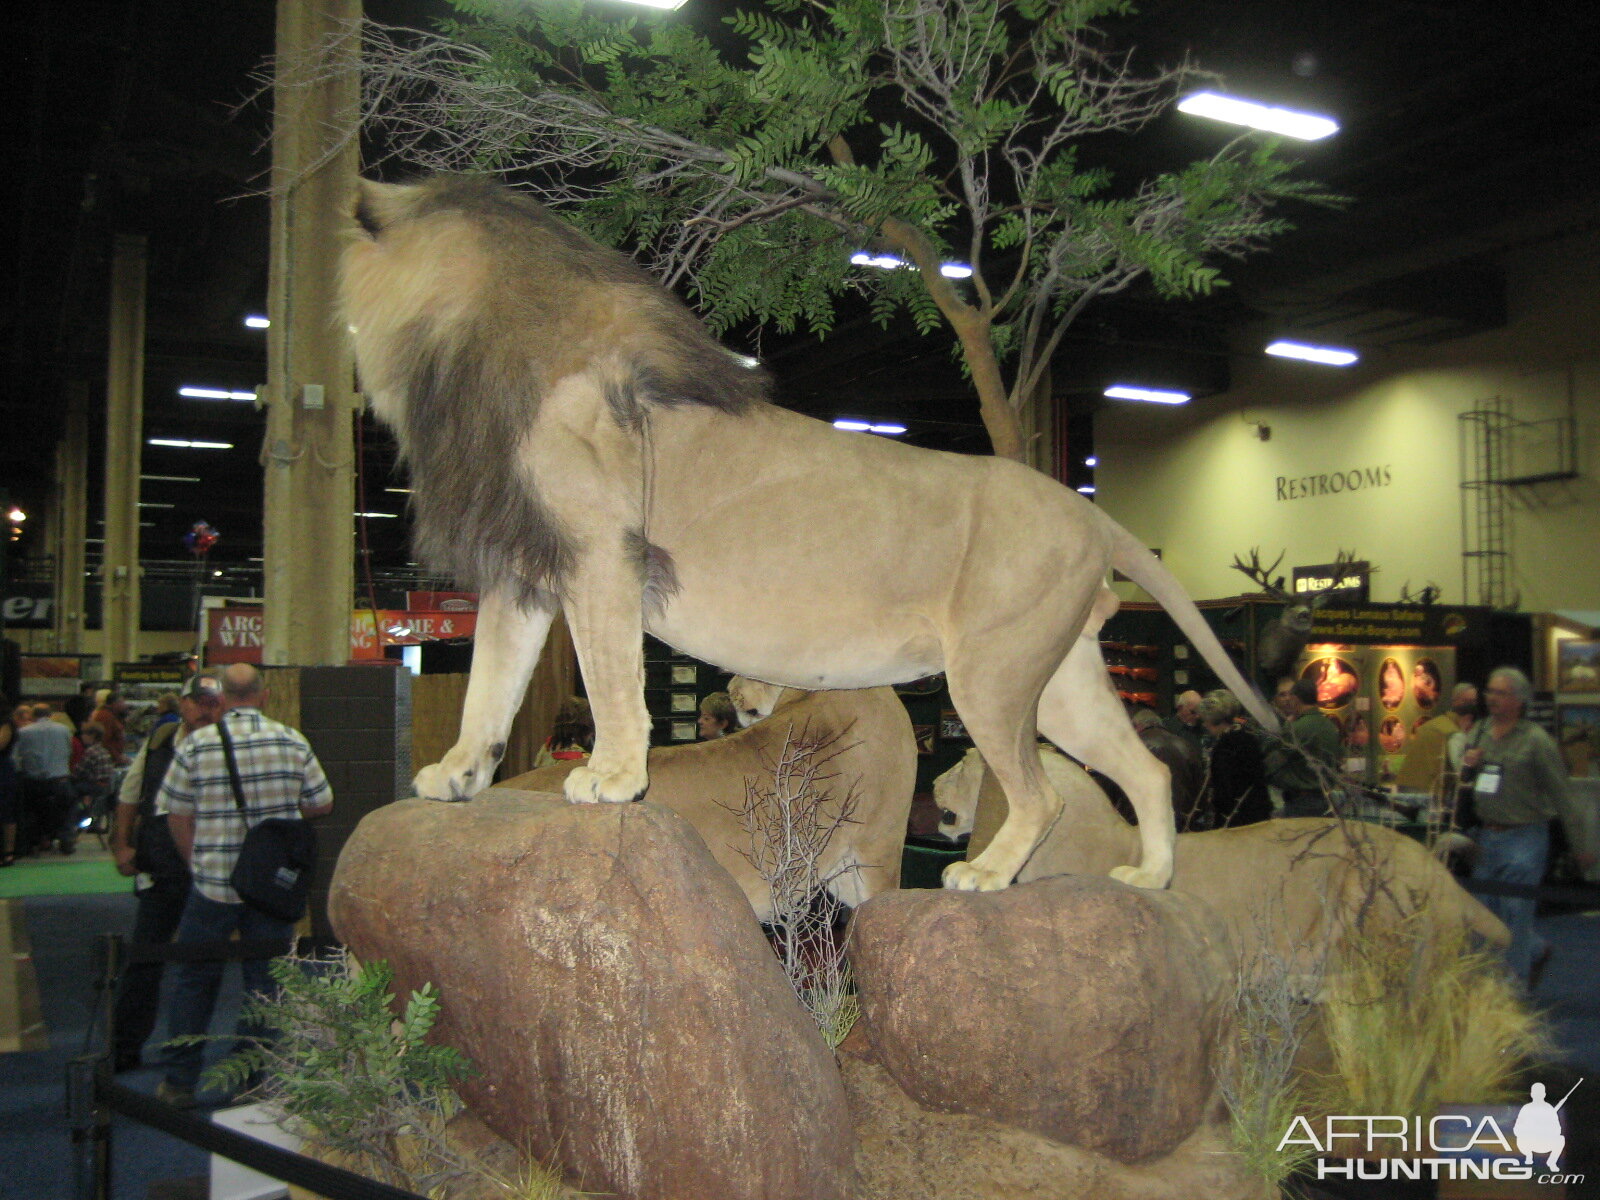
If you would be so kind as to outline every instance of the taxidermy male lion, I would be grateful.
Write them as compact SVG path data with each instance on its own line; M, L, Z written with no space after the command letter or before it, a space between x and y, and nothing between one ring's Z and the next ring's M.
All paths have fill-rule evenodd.
M485 181L441 175L413 185L360 184L342 270L342 301L365 391L411 465L419 559L482 593L460 741L415 780L421 796L464 801L488 785L555 611L567 616L597 727L593 758L564 783L570 801L629 802L645 792L649 718L644 702L641 629L729 672L809 690L868 688L945 672L954 705L1007 792L1010 818L982 857L947 868L946 886L981 891L1006 887L1060 812L1033 750L1035 730L1120 783L1141 817L1143 860L1117 877L1159 888L1170 878L1173 833L1166 772L1135 737L1109 685L1095 641L1079 637L1114 565L1158 598L1216 671L1270 728L1276 725L1170 574L1133 538L1073 491L1011 460L934 452L847 432L767 403L765 378L720 347L688 309L620 254L597 245L530 200Z

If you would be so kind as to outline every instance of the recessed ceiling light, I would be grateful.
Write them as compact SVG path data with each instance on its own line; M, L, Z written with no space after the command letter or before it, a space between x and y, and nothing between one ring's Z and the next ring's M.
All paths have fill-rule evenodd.
M260 315L247 315L244 319L244 325L249 328L254 329L265 329L270 327L270 321L267 317Z
M1180 111L1228 123L1242 125L1303 140L1320 140L1338 131L1338 123L1324 116L1292 110L1203 90L1185 98L1177 106Z
M239 401L255 401L258 395L254 390L242 391L192 386L185 386L179 388L179 395L186 398Z
M1140 401L1172 405L1186 404L1192 396L1186 392L1157 389L1126 385L1115 385L1105 389L1103 394L1110 398Z
M1330 366L1349 366L1360 360L1358 353L1344 348L1319 346L1286 340L1278 340L1267 346L1264 352L1270 355L1297 359Z
M228 450L233 448L233 444L229 443L193 440L156 438L147 438L147 445L173 448L208 449Z

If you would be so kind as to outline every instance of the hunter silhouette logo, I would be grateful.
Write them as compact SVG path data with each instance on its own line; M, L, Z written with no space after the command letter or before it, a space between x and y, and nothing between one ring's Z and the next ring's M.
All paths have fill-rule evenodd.
M1317 1157L1315 1172L1318 1179L1341 1177L1352 1180L1488 1180L1554 1184L1581 1183L1585 1176L1559 1173L1559 1161L1566 1147L1560 1110L1584 1080L1580 1078L1555 1105L1546 1101L1547 1085L1533 1082L1525 1105L1447 1106L1430 1117L1391 1115L1327 1115L1317 1124L1305 1116L1295 1117L1278 1145L1280 1151L1290 1146L1307 1146Z
M1530 1102L1522 1106L1513 1125L1513 1133L1518 1151L1524 1155L1525 1162L1531 1165L1536 1155L1547 1155L1546 1164L1548 1171L1558 1171L1558 1158L1566 1146L1558 1112L1584 1079L1580 1079L1554 1107L1545 1100L1546 1088L1542 1082L1535 1082L1530 1089Z

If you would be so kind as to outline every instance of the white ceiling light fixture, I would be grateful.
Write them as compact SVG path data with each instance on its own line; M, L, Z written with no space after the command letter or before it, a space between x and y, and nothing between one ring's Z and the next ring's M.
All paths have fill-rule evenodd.
M243 391L193 386L185 386L179 388L179 395L186 398L237 401L255 401L258 395L254 390Z
M832 422L835 428L852 432L868 432L886 436L903 436L907 431L907 426L893 422L874 422L865 420L841 418Z
M232 443L179 439L147 438L148 445L172 448L203 449L230 450L234 448Z
M352 514L357 517L370 518L383 518L396 519L398 514L383 512L369 512L358 511Z
M175 504L163 502L147 502L141 501L136 505L140 508L148 508L171 509L175 508Z
M1173 405L1180 405L1189 402L1192 397L1189 393L1180 391L1149 388L1129 385L1114 385L1105 389L1103 394L1109 398Z
M1089 456L1084 461L1084 465L1092 468L1098 466L1098 460L1096 456Z
M243 322L246 327L253 329L266 329L270 327L270 319L264 316L252 314L245 317Z
M184 483L201 483L200 477L142 474L140 477L141 481L150 481Z
M866 252L857 252L849 259L853 265L873 267L886 270L906 268L913 268L913 264L896 256L888 254L873 254ZM945 278L960 279L970 278L974 272L969 265L953 262L941 263L940 272Z
M1327 117L1284 108L1203 90L1185 98L1176 107L1184 113L1280 134L1302 140L1321 140L1339 131L1338 123Z
M409 495L413 493L413 489L409 488L393 487L386 487L384 492Z
M1345 348L1321 346L1280 339L1267 346L1264 352L1270 355L1296 359L1324 365L1343 367L1359 362L1359 353Z

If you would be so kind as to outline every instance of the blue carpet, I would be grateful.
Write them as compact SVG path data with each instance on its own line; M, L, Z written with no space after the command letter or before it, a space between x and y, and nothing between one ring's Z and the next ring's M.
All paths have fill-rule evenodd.
M42 1012L49 1028L48 1050L0 1055L0 1200L70 1200L74 1195L73 1155L65 1112L64 1085L67 1063L82 1052L95 1000L94 982L97 935L129 932L133 923L134 901L130 890L120 895L36 896L22 902L39 984ZM113 1125L113 1200L145 1200L153 1183L207 1174L210 1156L198 1149L118 1117ZM238 967L227 973L212 1032L231 1032L239 999ZM140 1090L153 1090L161 1075L154 1068L119 1075L119 1081ZM163 1020L144 1056L147 1062L159 1058L158 1042L165 1036Z

